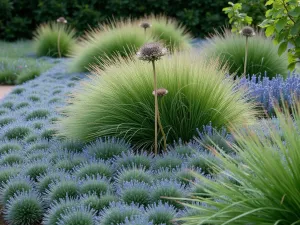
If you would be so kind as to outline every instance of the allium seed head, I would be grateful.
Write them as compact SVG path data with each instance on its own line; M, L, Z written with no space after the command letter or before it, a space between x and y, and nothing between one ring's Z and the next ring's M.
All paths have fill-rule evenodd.
M249 26L247 26L243 28L240 32L241 35L242 33L242 35L247 37L251 37L255 36L255 32L253 28Z
M57 20L58 23L62 23L66 24L67 22L67 20L63 17L59 17Z
M155 43L148 43L142 46L138 52L137 53L137 57L141 60L149 61L154 61L158 60L163 56L167 54L167 49L161 44L157 42L153 42Z
M168 90L164 88L158 88L160 89L156 89L156 92L157 96L161 97L166 95L168 92ZM155 97L155 89L152 93Z
M144 21L140 24L140 28L141 27L145 29L152 27L151 26L151 24L149 22L145 21Z

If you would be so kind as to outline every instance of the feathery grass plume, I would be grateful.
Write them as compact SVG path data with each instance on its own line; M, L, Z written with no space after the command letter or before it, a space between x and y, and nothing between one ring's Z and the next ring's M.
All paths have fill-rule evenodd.
M100 137L113 136L125 139L137 147L149 150L154 147L154 103L152 93L153 89L152 66L136 59L131 60L118 58L118 62L106 66L105 70L95 67L94 72L97 76L90 76L91 80L84 83L82 87L74 93L69 105L64 108L65 116L58 121L61 134L73 138L87 141L96 139ZM169 93L159 101L160 118L166 134L168 144L181 139L182 142L189 142L197 133L196 128L201 128L211 122L214 127L219 128L223 126L249 124L255 122L254 104L246 99L247 92L243 89L237 89L237 83L225 75L227 70L219 64L216 58L208 62L204 60L196 53L176 53L171 58L165 57L157 61L158 85L168 87ZM159 144L161 145L162 137L159 132Z
M68 56L75 46L76 42L75 35L75 31L68 26L56 23L46 23L48 24L43 24L38 27L34 34L35 38L35 42L36 52L38 56L42 56L59 57ZM58 46L59 43L59 48Z
M267 133L249 128L243 130L235 128L233 133L238 145L234 145L234 150L241 160L226 154L219 154L218 156L223 164L214 164L215 173L228 177L237 182L229 182L224 179L210 180L198 174L198 179L204 183L206 192L210 195L210 198L199 197L190 200L202 202L207 206L193 206L186 201L186 206L191 207L198 212L191 216L181 218L185 225L208 224L296 224L300 222L299 212L300 200L299 198L300 170L299 166L300 158L299 148L300 144L299 134L300 122L300 103L297 99L292 108L292 113L286 106L282 111L276 108L276 115L279 121L279 127L283 131L281 135L275 126L267 126Z
M151 188L149 184L142 182L140 182L133 180L134 181L124 182L119 186L117 190L117 194L119 195L121 200L127 204L129 204L133 203L139 206L145 206L149 205L152 201L151 200L150 191L151 193Z
M130 19L127 20L113 21L106 25L102 25L98 28L87 32L77 47L72 53L73 60L72 61L70 67L72 71L87 71L91 65L97 65L103 68L103 67L108 59L116 59L115 56L128 57L144 44L150 40L149 34L145 36L142 29L138 25L138 21L134 21Z
M95 225L96 223L96 212L93 210L88 206L80 206L74 208L68 209L63 213L57 224L58 225L74 225L78 224L87 225Z
M245 77L246 73L247 64L248 48L248 39L249 37L253 37L255 34L255 32L253 28L248 26L244 27L240 32L240 34L241 34L246 37L245 51L244 66L244 72L243 74Z
M148 20L151 25L151 29L149 29L149 33L153 38L155 40L162 42L171 52L178 51L187 50L191 48L191 44L192 38L191 34L189 33L184 25L177 22L175 18L170 18L162 15L158 16L153 15L140 19L140 21Z
M9 224L20 225L28 225L39 224L42 220L45 209L43 202L40 195L35 193L36 192L20 192L16 194L8 201L8 202L5 207L4 212L4 218Z
M63 213L66 212L67 209L71 209L79 206L80 205L80 201L78 199L70 198L67 198L63 199L59 199L58 201L54 201L47 210L45 214L44 215L43 221L43 225L56 225L62 217Z
M24 191L32 191L34 186L34 184L32 180L30 180L30 178L22 176L23 175L19 175L17 176L12 177L4 184L3 184L0 190L0 201L2 206L3 206L7 203L9 199L15 195L16 193Z
M143 211L143 209L133 204L128 205L120 202L112 202L109 206L100 212L100 216L97 222L98 222L99 225L117 225L123 223L127 219L136 216L141 215Z
M262 74L266 73L269 78L276 77L277 73L285 77L286 77L288 73L287 66L288 65L287 58L287 54L283 54L280 56L277 55L278 47L274 45L271 39L265 37L263 33L260 32L248 40L247 63L247 73L251 76L255 74ZM214 58L219 57L222 64L227 64L231 67L229 70L230 74L235 74L239 76L243 75L243 71L245 63L245 40L243 35L230 33L230 31L225 29L222 33L217 33L209 39L207 43L203 45L202 52L209 58Z
M153 222L153 224L157 224L174 225L173 220L176 216L177 215L177 211L173 206L166 203L159 202L159 203L151 205L146 208L146 212L145 213L148 220Z

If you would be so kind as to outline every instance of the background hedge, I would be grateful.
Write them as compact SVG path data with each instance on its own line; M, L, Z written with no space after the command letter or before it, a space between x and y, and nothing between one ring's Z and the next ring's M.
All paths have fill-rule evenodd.
M32 32L40 23L57 19L58 17L63 16L75 27L79 35L89 26L94 27L100 22L104 22L109 18L116 18L132 16L133 17L140 17L146 14L165 14L169 16L177 18L181 22L186 25L193 35L203 37L214 29L227 24L227 16L222 12L222 8L226 7L229 0L63 0L0 0L0 39L13 40L24 38L32 38ZM252 8L251 3L260 7L262 0L248 0L243 2Z

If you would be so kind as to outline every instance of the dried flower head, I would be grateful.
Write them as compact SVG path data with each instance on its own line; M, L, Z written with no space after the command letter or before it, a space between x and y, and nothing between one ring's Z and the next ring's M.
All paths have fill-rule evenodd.
M165 96L168 92L168 90L164 88L158 88L160 89L156 89L156 92L157 96L161 96L159 97ZM155 89L152 93L155 97Z
M57 20L58 23L62 23L66 24L67 22L67 20L63 17L59 17Z
M240 32L240 34L244 35L242 36L250 37L255 36L255 32L253 28L249 26L247 26L243 28Z
M152 27L150 26L152 25L148 22L145 21L141 23L140 26L141 27L145 29Z
M163 56L167 54L167 49L161 44L157 42L152 42L154 43L148 43L142 46L138 52L137 53L137 57L141 60L149 61L154 61L158 60Z

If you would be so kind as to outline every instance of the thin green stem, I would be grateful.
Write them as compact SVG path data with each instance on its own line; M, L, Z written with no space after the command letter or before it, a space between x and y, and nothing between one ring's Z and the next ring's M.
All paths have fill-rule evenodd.
M166 135L163 129L163 128L160 117L159 108L158 111L158 122L160 129L162 133L164 144L164 151L167 151L167 148Z
M244 69L244 73L243 73L245 77L246 73L247 63L248 47L248 38L246 35L246 39L245 52L245 56Z
M58 54L59 58L61 58L60 45L60 39L61 31L61 27L59 27L58 39L57 42Z
M158 142L157 137L158 139L157 134L158 132L157 131L158 115L158 106L157 89L157 81L156 77L155 62L156 61L152 60L153 71L154 79L154 85L155 101L155 141L154 152L156 156L158 152L158 144L157 144Z

